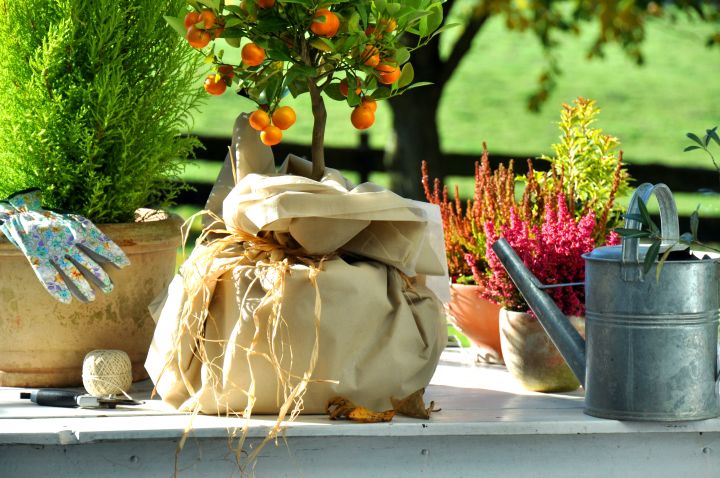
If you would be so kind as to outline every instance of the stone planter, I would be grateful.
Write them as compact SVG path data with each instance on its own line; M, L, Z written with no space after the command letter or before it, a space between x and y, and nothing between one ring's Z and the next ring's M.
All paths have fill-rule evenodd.
M536 318L526 313L509 311L503 308L500 312L500 333L501 345L506 366L511 375L526 389L539 392L565 392L577 389L580 385L567 364ZM584 338L585 335L585 319L581 317L569 317L572 324Z
M131 265L121 270L109 265L106 269L114 284L114 291L107 295L98 291L95 302L84 304L75 299L69 304L62 304L47 293L35 276L25 257L4 239L0 239L0 365L0 386L33 387L62 387L82 385L82 364L85 354L94 349L120 349L128 353L132 362L133 380L147 379L144 363L154 330L154 324L147 307L168 285L174 274L177 248L181 242L179 217L142 209L145 221L125 224L99 225L100 229L112 238L128 255Z
M488 347L496 353L500 361L503 357L500 343L499 322L499 315L500 307L480 297L480 287L475 285L452 284L451 286L451 300L447 305L447 310L456 326L479 347Z

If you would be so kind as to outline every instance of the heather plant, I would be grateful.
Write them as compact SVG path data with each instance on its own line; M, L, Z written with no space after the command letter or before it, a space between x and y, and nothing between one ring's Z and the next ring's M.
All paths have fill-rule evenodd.
M178 192L178 172L198 141L181 134L189 131L190 114L201 92L197 86L197 57L166 24L162 13L178 11L185 3L181 0L104 0L92 2L80 0L29 0L24 2L0 0L3 17L0 33L6 40L0 47L0 90L3 100L0 117L0 197L31 187L41 188L46 206L82 214L97 223L132 221L135 209L149 205L168 205Z

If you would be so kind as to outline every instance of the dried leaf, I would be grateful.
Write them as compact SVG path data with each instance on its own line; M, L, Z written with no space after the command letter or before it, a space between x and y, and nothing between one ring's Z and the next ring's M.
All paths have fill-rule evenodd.
M352 421L362 423L371 423L388 422L392 420L395 414L395 410L389 410L382 412L375 412L364 407L358 406L348 399L338 396L329 400L326 410L332 420L336 420L342 418L346 418Z
M429 419L432 412L440 410L438 409L434 409L434 403L432 400L427 408L425 407L424 398L424 393L425 389L421 389L402 399L397 399L393 397L390 399L394 409L398 413L402 415L414 418Z
M395 414L395 410L389 410L382 412L375 412L360 406L353 409L347 416L351 421L363 423L371 423L388 422L392 420Z

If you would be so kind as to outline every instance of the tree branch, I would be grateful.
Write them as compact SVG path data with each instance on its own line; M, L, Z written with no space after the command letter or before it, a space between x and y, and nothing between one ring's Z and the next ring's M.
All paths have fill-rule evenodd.
M455 43L449 56L446 61L444 61L438 84L442 88L451 77L464 56L469 50L476 35L482 28L486 22L490 17L491 13L487 9L483 9L482 13L473 15L466 25L463 32Z

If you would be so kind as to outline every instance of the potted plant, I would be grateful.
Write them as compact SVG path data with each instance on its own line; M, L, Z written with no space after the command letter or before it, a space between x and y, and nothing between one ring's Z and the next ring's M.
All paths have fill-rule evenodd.
M457 190L452 201L445 188L440 194L437 180L433 191L429 190L427 174L423 174L427 200L440 205L445 226L446 252L453 282L476 284L476 295L504 309L499 316L463 318L461 324L470 331L479 322L501 321L498 340L507 366L515 376L529 388L546 391L578 387L570 371L535 319L527 314L529 308L493 254L490 246L504 234L539 278L550 283L579 282L583 280L583 262L579 255L616 237L607 235L621 215L614 203L616 195L627 190L628 175L622 166L622 154L615 154L618 140L591 126L599 111L592 100L578 98L573 105L564 105L560 120L561 142L553 146L555 157L542 157L551 163L549 172L534 171L532 161L528 161L529 174L516 178L511 163L492 172L486 150L480 163L476 166L474 195L464 206L458 198ZM558 288L550 291L563 306L565 314L583 317L583 290L575 288ZM557 365L560 371L540 374L553 376L557 380L545 382L534 376L536 368L546 364ZM525 182L521 198L515 193L519 181ZM514 317L517 311L519 324L509 325L508 316ZM460 309L451 302L450 312ZM524 338L532 329L534 338Z
M5 37L16 39L0 47L3 107L0 111L0 198L29 187L42 190L44 207L77 213L93 221L125 251L132 265L121 270L106 266L115 290L109 294L98 293L95 302L62 304L46 293L32 272L25 257L4 239L0 239L0 326L5 332L0 342L0 386L67 386L80 384L83 356L95 348L123 349L131 356L135 380L146 376L143 364L155 325L146 308L171 280L180 238L178 221L163 213L138 208L168 205L178 192L177 176L197 141L180 135L188 130L189 113L200 97L195 53L166 28L162 13L169 9L176 12L184 5L179 1L148 0L140 3L122 0L111 7L84 1L50 2L36 0L20 3L3 0L0 4L5 18L0 30Z
M421 47L440 32L443 14L440 0L424 0L413 2L292 0L287 2L271 0L243 1L238 5L231 5L222 0L188 1L193 10L180 17L167 17L168 22L215 66L214 72L207 76L204 86L209 95L222 95L229 86L236 85L239 93L254 101L258 107L250 116L250 125L261 132L262 143L271 146L281 142L283 131L294 125L297 115L292 107L280 104L288 93L294 97L306 94L310 96L313 121L312 144L312 178L318 180L324 175L324 135L327 118L324 99L346 102L350 110L350 120L356 129L367 129L373 125L378 101L402 94L412 88L427 85L421 82L413 83L414 71L410 59L412 51ZM222 42L213 41L219 38L230 48L240 48L241 61L236 64L226 60ZM405 34L414 35L415 44L407 46L399 40Z

